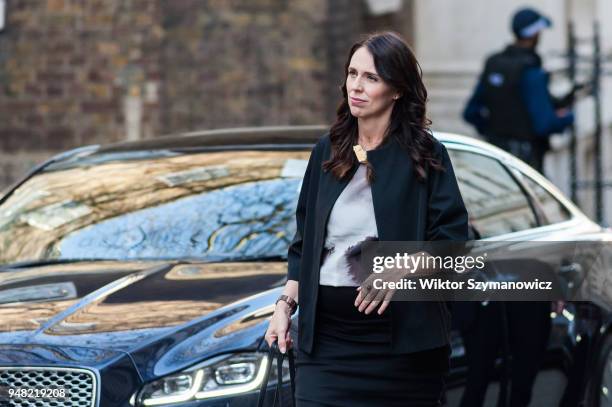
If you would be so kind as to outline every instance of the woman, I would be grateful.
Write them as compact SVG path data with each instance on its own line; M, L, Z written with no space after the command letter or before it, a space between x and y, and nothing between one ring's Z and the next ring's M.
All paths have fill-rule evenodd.
M268 345L277 340L282 353L293 344L289 332L290 316L299 303L296 397L300 406L332 405L337 406L438 406L449 361L449 315L444 302L411 302L371 300L373 289L354 265L351 255L360 243L368 240L401 241L467 240L467 215L446 149L429 133L425 107L427 95L418 63L406 43L396 33L386 32L372 35L352 46L345 67L346 78L342 88L343 99L337 110L337 118L329 133L320 139L312 152L303 181L296 212L297 233L289 249L288 281L276 307L266 335Z

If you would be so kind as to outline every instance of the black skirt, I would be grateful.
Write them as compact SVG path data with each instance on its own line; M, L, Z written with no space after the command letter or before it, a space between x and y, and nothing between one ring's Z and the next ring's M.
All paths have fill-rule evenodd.
M309 354L298 350L296 365L296 404L301 407L312 406L439 406L444 388L444 376L448 372L450 347L446 346L408 354L391 354L391 324L389 308L380 316L375 311L367 315L360 313L354 305L357 292L355 287L333 287L320 285L319 290L313 351Z

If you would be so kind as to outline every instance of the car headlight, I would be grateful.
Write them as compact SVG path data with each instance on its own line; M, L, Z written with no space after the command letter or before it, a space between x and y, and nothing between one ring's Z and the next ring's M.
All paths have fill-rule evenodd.
M270 361L267 353L253 353L226 354L215 358L187 370L159 379L144 386L138 397L139 405L148 406L186 402L191 400L204 399L245 393L259 389L264 378L265 372ZM276 383L276 368L270 371L269 385ZM289 375L288 366L283 363L283 380Z

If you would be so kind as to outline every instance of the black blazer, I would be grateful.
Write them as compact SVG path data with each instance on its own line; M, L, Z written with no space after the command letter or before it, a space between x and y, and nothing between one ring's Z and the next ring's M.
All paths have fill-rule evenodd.
M375 170L375 180L372 184L372 196L379 241L416 241L455 240L464 241L468 239L468 217L446 149L439 141L435 140L435 153L447 171L430 170L426 182L421 182L416 179L411 159L406 151L402 149L395 137L391 138L377 149L368 152L368 159ZM354 164L349 177L339 182L331 173L322 171L322 163L330 157L331 144L328 133L320 139L312 151L303 181L296 210L297 231L288 251L288 279L299 281L298 347L309 354L312 350L322 250L325 241L328 217L335 202L358 168L358 162ZM392 301L385 312L391 312L392 328L391 351L395 353L408 353L443 346L449 343L450 325L450 315L444 302L414 302Z

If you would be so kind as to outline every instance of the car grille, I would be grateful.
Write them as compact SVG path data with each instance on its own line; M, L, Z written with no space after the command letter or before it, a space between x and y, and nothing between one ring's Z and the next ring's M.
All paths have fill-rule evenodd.
M97 391L95 374L88 370L72 368L22 367L0 367L0 387L2 391L0 402L1 406L32 407L49 407L53 406L72 407L91 407L96 406ZM66 389L66 397L60 400L49 398L8 398L8 392L10 388L31 389L39 389L62 388Z

